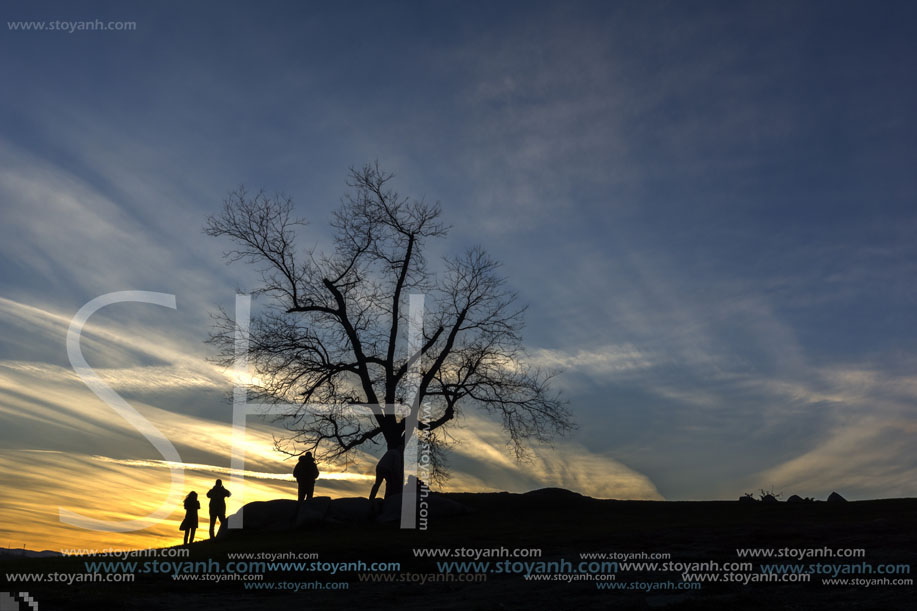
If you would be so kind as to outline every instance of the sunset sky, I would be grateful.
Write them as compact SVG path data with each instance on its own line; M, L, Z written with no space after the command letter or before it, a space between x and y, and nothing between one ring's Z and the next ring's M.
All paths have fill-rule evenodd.
M181 507L159 525L139 533L97 534L60 523L59 507L100 518L130 519L150 513L167 495L171 473L154 447L87 389L70 367L65 342L70 319L89 300L112 291L141 290L174 294L177 310L139 303L111 305L91 318L81 348L95 371L173 442L186 466L182 491L206 491L217 477L229 478L232 375L207 361L211 313L257 283L252 270L223 264L224 244L202 235L201 227L238 185L288 194L310 223L300 243L327 245L329 217L344 192L347 168L375 160L394 173L399 191L441 202L452 233L430 253L435 257L481 243L495 256L529 308L525 338L532 362L565 370L557 381L580 427L521 465L511 459L497 425L469 409L450 457L452 490L525 490L554 485L606 498L729 499L762 488L822 498L834 489L850 499L917 496L917 69L917 5L911 2L428 2L12 3L2 7L4 20L135 20L135 32L13 31L6 25L0 42L0 415L0 547L48 548L165 545L180 541ZM247 449L245 500L293 497L292 462L271 449L271 427L252 421ZM366 496L378 446L343 473L324 465L317 495Z

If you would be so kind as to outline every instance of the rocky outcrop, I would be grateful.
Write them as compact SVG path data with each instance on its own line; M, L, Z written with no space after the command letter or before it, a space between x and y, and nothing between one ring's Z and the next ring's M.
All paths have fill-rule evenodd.
M245 505L228 519L227 523L235 523L241 511L243 530L266 531L277 531L317 526L323 524L342 524L374 521L379 523L396 522L401 519L402 494L396 494L382 501L377 499L375 508L367 498L343 498L317 497L300 505L297 501L290 499L252 502ZM435 519L468 513L469 509L460 503L436 493L419 491L417 499L419 513L422 517ZM225 524L217 536L226 536Z
M420 492L417 497L418 511L418 518L431 518L435 519L468 513L469 509L460 503L439 494L431 492L424 493ZM385 500L380 513L376 519L380 522L395 522L401 520L402 500L402 494L397 494Z

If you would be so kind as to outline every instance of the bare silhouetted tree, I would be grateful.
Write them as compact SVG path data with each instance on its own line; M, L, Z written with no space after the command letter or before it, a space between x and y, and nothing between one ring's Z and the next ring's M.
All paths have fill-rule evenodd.
M458 256L447 257L432 271L423 253L428 241L447 236L439 206L401 196L389 187L392 176L373 164L349 171L349 192L333 216L334 248L330 253L296 252L296 230L307 223L295 217L290 199L236 191L229 195L220 214L209 218L204 232L213 237L228 237L234 245L225 258L259 265L263 284L253 293L270 296L269 303L252 321L248 354L257 376L249 391L265 402L325 405L321 412L300 407L283 418L291 434L274 441L279 450L293 455L309 449L321 460L347 459L349 450L384 440L388 449L404 450L405 418L397 415L393 405L413 401L408 372L416 364L420 371L414 411L421 402L425 404L417 428L431 446L435 480L444 476L442 452L446 429L465 405L475 405L498 416L518 459L526 455L525 440L547 440L573 426L566 404L549 387L550 374L526 363L520 336L524 311L499 272L499 264L477 246ZM405 301L407 293L425 293L426 307L422 346L416 354L407 354ZM220 348L218 360L228 365L232 361L235 322L222 311L210 340ZM358 404L378 405L377 413L353 408Z

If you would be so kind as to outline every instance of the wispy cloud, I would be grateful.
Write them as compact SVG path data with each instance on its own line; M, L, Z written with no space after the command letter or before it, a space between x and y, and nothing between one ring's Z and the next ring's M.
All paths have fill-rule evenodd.
M448 485L451 490L478 490L522 492L544 487L561 487L599 498L640 499L663 499L649 478L607 455L589 450L580 444L569 441L559 441L552 445L537 445L529 460L520 463L511 457L505 436L499 424L479 414L467 413L462 417L460 428L453 430L454 441L450 460L455 472Z
M203 471L209 473L220 473L239 477L282 481L291 482L295 481L291 473L262 472L249 470L235 470L230 468L206 464L152 460L119 459L95 455L91 458L104 462L110 462L130 466L168 469L177 468L193 471ZM321 472L321 480L375 481L374 475L362 473L334 472L326 469Z
M601 346L594 349L575 349L571 352L559 349L535 349L530 351L527 361L532 365L552 370L597 377L608 380L627 375L632 372L653 367L655 359L654 355L641 351L631 344Z

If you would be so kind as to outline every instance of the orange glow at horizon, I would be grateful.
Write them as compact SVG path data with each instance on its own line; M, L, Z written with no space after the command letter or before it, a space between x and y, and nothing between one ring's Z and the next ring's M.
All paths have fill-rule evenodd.
M141 549L181 544L183 533L177 529L185 513L179 501L168 516L143 531L122 533L92 531L61 522L60 509L98 520L121 521L144 519L169 497L171 481L170 467L142 435L87 388L71 369L51 362L0 360L0 409L8 446L0 451L0 547L58 551L70 549ZM147 343L138 342L136 329L111 326L84 333L82 347L118 357L94 371L118 393L133 394L129 403L173 444L181 457L184 476L179 498L195 489L202 503L197 541L207 536L209 521L206 492L219 477L233 494L226 505L229 516L244 502L296 497L296 485L291 476L294 462L274 449L272 436L280 430L252 417L247 424L242 448L246 457L244 487L233 482L229 465L235 440L231 424L213 419L224 416L219 410L184 404L187 396L197 393L202 403L232 386L227 373L161 336ZM508 457L505 434L498 423L469 411L462 415L462 427L453 430L452 477L444 491L484 492L495 491L523 492L540 487L564 487L598 498L662 499L651 480L609 457L573 443L559 442L553 446L537 448L532 461L521 466ZM338 465L321 464L316 496L368 496L382 444L353 452L345 473ZM0 297L0 312L37 337L63 340L69 317ZM126 347L147 354L147 360L128 359Z
M137 520L154 511L162 500L167 498L171 480L169 470L151 460L149 466L98 457L46 451L15 450L0 452L0 469L7 473L15 473L17 485L15 494L3 499L3 520L0 524L0 547L58 551L72 549L140 549L180 545L183 533L177 529L185 513L181 506L176 506L170 516L141 531L122 533L102 532L80 528L60 521L58 511L62 508L90 518L113 521ZM268 474L254 473L258 477L245 476L243 489L234 486L227 469L215 468L209 473L201 469L207 465L192 465L196 468L185 470L182 497L192 490L197 491L201 501L200 523L195 540L207 539L209 522L206 493L219 477L233 494L227 502L227 516L238 510L243 498L245 503L282 498L295 499L296 485L291 476L282 473ZM316 486L316 495L332 497L366 495L369 486L359 474L324 473Z

